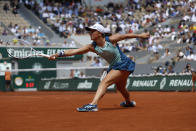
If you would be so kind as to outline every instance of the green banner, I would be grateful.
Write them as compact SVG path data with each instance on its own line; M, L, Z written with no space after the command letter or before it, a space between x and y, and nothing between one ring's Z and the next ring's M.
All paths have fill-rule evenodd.
M140 91L138 90L147 91L181 91L188 91L192 89L192 76L190 75L174 75L170 76L154 76L136 77L130 77L128 81L127 82L128 90L133 90Z
M4 76L0 76L0 91L5 91L5 80Z
M27 89L37 88L40 80L42 79L40 78L47 78L56 77L56 71L44 71L42 72L35 71L31 72L21 72L17 75L13 75L13 85L14 89L24 88L22 89L29 88Z
M72 79L68 79L52 80L43 80L39 82L38 90L59 90L76 91L78 90L83 91L95 91L97 88L99 84L100 80L97 78L82 79L78 78L74 78Z
M48 55L51 55L57 53L58 53L65 50L69 49L71 48L43 48L39 47L41 48L33 48L37 51ZM59 58L57 59L64 60L81 60L83 55L73 55L75 56L70 56ZM5 47L0 47L0 58L9 58L8 54ZM25 53L24 51L22 52L18 51L17 55L16 53L15 55L19 56L23 53ZM39 56L34 56L30 58L36 58L34 57L42 59L45 59Z
M126 88L130 91L191 91L192 89L192 76L190 75L175 75L171 76L151 76L129 77L128 81L127 79L127 84ZM43 80L39 82L38 90L68 90L75 91L84 90L93 91L97 90L98 84L99 86L100 80L97 78L90 78L82 79L76 78L78 79L71 79L51 80ZM111 85L113 86L109 87L109 90L115 90L115 85Z

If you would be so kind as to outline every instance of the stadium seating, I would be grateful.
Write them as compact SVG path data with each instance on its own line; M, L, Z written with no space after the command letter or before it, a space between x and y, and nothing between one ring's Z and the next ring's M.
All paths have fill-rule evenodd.
M153 72L152 71L151 67L154 66L164 65L167 61L172 62L171 58L172 59L176 56L179 49L181 49L185 54L185 48L190 45L191 45L194 51L196 47L194 43L189 42L189 43L181 41L179 44L178 41L181 38L180 31L185 27L179 28L179 26L184 17L181 9L179 15L174 16L172 15L168 16L163 20L157 18L156 23L153 18L152 21L148 23L143 24L141 23L145 15L154 11L151 7L145 7L145 1L141 0L141 9L137 9L133 8L128 5L122 9L118 8L115 10L111 8L103 7L106 12L99 13L94 10L89 11L88 8L83 10L87 12L82 13L77 17L73 15L71 18L67 18L66 21L72 21L76 20L76 23L82 23L86 26L95 23L93 22L98 22L102 23L106 27L111 25L111 31L115 33L116 26L112 27L114 22L118 21L121 25L134 22L133 21L137 21L140 26L137 30L133 30L134 33L140 33L146 31L150 31L152 36L158 37L159 41L158 43L163 47L158 51L159 57L153 60L154 54L150 47L156 43L155 41L151 46L148 40L146 47L140 47L141 42L139 40L129 41L124 41L119 44L126 44L126 46L133 42L137 49L125 53L129 56L134 56L136 62L140 67L145 69L145 66L149 65L150 72L142 70L147 73ZM75 42L78 48L79 47L92 42L86 32L80 30L79 33L75 32L69 32L68 38L59 37L59 33L55 33L52 27L54 20L47 18L46 23L42 22L41 26L47 38L48 38L53 42L55 46L62 47L65 40L69 43ZM21 4L22 10L16 16L12 13L11 9L6 13L3 9L4 4L8 1L0 1L0 20L6 27L12 22L12 24L18 24L22 29L25 25L27 27L38 24L36 23L29 23L30 17L32 17L32 22L39 22L43 19L36 19L40 16L33 17L32 15L35 15L34 10L28 9L23 5L24 3ZM156 33L160 30L164 30L168 26L170 28L174 27L175 36L175 40L173 40L171 34L165 37L163 32L159 33L159 36L155 36L154 33ZM164 58L160 57L164 55L164 48L169 48L171 53L170 57ZM0 40L1 39L6 41L14 38L15 37L10 35L5 37L0 36ZM113 14L110 16L105 15L104 13L109 13L116 13L116 16L111 17ZM189 26L193 23L190 21L186 21L187 26ZM119 15L121 16L120 20L118 19L112 19ZM4 28L0 26L0 33L2 34ZM97 17L94 19L86 18L88 15L92 17ZM186 58L179 62L186 63ZM182 68L175 67L176 71L178 71ZM136 70L136 74L141 72L137 68ZM189 31L191 36L194 31L189 30ZM93 20L89 23L84 20ZM89 56L95 57L96 55L89 54ZM86 62L85 65L90 65L91 63ZM186 15L188 10L184 10ZM76 29L80 28L77 24ZM185 36L188 36L188 33L185 33ZM82 66L79 63L75 65ZM164 6L165 11L168 9ZM133 15L130 13L134 11ZM178 65L180 66L182 65L184 66L185 64ZM187 9L187 6L183 7ZM129 31L128 29L124 33ZM120 12L122 14L117 14ZM56 18L60 16L55 16ZM156 2L159 3L159 1Z
M0 21L3 22L7 27L11 22L14 26L14 24L18 24L19 26L24 27L24 26L29 27L30 25L25 19L18 14L14 15L12 12L12 8L10 8L10 10L6 13L3 9L4 4L6 3L10 4L9 3L8 1L1 1L0 4Z

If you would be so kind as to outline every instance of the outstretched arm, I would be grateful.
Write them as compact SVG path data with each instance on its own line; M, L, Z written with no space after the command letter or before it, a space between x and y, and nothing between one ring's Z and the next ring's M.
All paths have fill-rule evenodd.
M87 45L77 49L71 49L62 51L64 52L58 53L51 55L49 59L51 60L55 60L57 57L70 56L82 54L86 53L90 51L94 52L94 49L91 44L89 44Z
M125 39L136 38L141 38L146 39L144 38L149 38L150 34L148 33L135 34L131 33L126 33L128 34L116 34L109 37L111 38L109 38L112 43L117 43L117 42Z

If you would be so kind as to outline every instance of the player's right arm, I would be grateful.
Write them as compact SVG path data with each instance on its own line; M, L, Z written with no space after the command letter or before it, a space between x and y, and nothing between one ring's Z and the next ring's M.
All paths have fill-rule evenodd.
M135 34L133 33L128 33L126 34L115 34L109 37L110 41L114 44L115 44L119 41L126 39L137 38L143 38L143 39L151 37L150 36L150 34L148 33Z
M84 54L90 51L92 52L96 52L95 51L92 44L89 44L87 45L77 49L73 49L65 50L62 52L60 53L62 54L58 53L51 55L49 59L52 60L54 60L58 57L62 57L71 56L75 55Z

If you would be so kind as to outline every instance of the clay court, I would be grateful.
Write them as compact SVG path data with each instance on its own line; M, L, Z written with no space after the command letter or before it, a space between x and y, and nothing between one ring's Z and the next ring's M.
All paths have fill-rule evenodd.
M137 107L131 108L122 108L118 105L123 99L119 93L110 92L106 94L104 98L100 101L99 108L99 112L77 112L76 108L89 102L95 94L92 92L9 92L11 93L0 92L0 131L71 131L85 131L83 130L92 131L166 131L196 131L196 93L188 92L131 92L132 97L137 103Z

